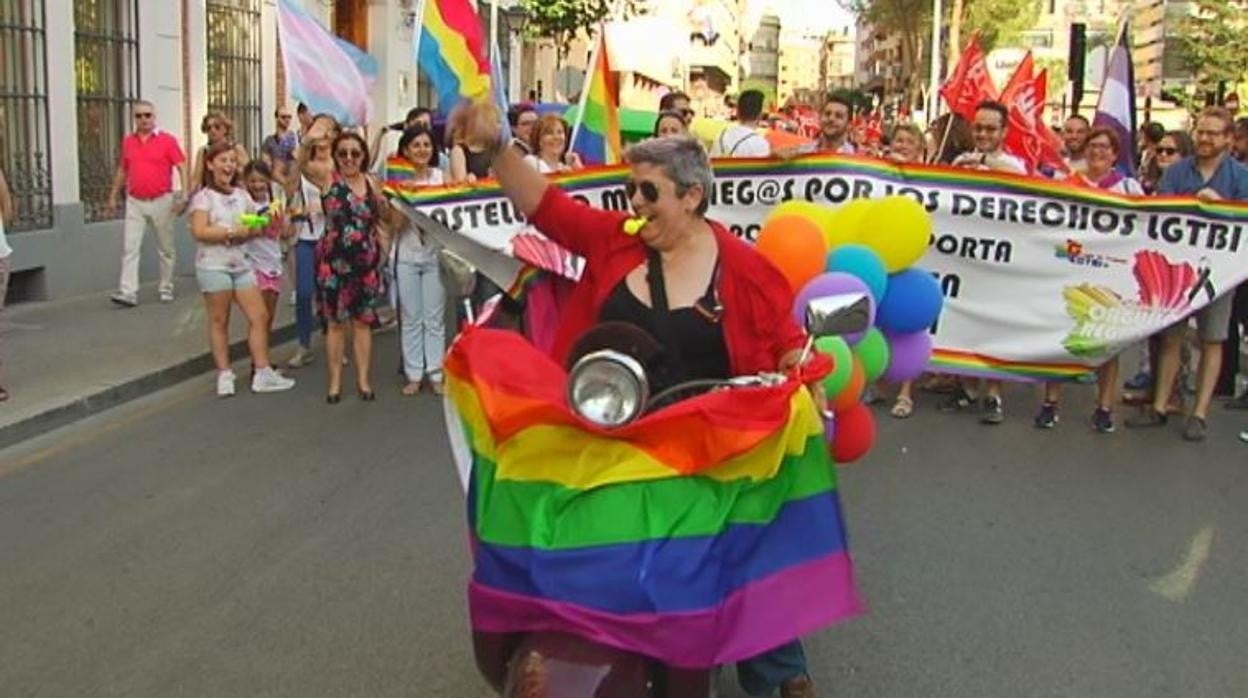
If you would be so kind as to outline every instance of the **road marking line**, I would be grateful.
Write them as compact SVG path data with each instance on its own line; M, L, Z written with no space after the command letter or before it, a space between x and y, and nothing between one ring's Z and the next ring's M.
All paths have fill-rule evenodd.
M1213 526L1206 526L1197 532L1190 542L1186 553L1176 568L1149 584L1150 590L1167 599L1176 603L1185 601L1193 591L1211 551L1214 535Z
M201 390L185 390L183 394L137 410L108 423L92 428L58 441L52 445L20 458L13 462L0 465L0 479L16 474L53 457L83 446L105 435L131 425L197 397L203 397ZM73 429L76 425L68 424L61 429Z

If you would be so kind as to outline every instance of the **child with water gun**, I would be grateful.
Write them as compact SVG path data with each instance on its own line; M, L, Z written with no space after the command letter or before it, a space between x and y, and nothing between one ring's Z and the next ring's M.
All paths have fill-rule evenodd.
M285 198L283 188L275 182L269 166L261 160L252 160L243 169L243 184L257 208L255 213L242 215L241 224L253 231L253 236L246 242L246 256L252 267L258 287L261 292L268 310L270 335L282 284L283 268L283 255L282 242L290 237L293 231L285 215Z

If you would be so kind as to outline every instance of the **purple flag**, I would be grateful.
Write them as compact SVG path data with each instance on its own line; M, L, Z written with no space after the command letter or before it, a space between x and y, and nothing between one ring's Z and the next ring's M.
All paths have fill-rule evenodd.
M1123 22L1117 41L1111 50L1108 68L1102 85L1094 119L1094 126L1110 128L1118 134L1121 146L1119 154L1119 170L1132 177L1135 173L1135 136L1136 128L1135 81L1129 41L1129 22Z

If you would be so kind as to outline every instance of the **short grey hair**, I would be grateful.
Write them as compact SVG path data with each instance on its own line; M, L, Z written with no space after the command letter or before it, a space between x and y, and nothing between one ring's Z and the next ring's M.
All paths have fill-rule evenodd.
M625 153L625 160L630 164L646 163L660 167L666 176L676 184L677 194L683 196L692 186L701 186L704 196L696 211L697 215L704 215L708 211L714 176L707 153L695 137L671 136L652 139L630 146Z

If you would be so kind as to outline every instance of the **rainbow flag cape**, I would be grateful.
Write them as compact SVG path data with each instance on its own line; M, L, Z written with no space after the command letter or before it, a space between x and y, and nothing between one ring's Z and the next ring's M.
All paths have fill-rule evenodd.
M587 165L613 165L621 162L623 153L618 112L618 83L615 75L610 68L605 36L605 32L600 31L596 53L597 58L588 78L587 93L583 99L573 140L572 147Z
M490 66L486 56L482 26L472 4L467 0L424 0L425 7L417 49L417 60L419 67L431 81L438 95L439 108L444 114L463 99L476 100L489 97L490 87Z
M751 657L862 611L847 545L834 469L823 440L821 420L808 393L795 384L710 393L653 413L622 429L606 432L583 422L564 405L565 371L515 333L470 327L455 341L446 360L448 431L467 491L474 567L468 593L472 627L479 632L562 631L686 667L708 667Z

